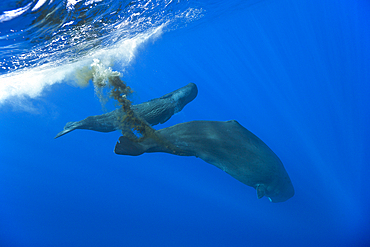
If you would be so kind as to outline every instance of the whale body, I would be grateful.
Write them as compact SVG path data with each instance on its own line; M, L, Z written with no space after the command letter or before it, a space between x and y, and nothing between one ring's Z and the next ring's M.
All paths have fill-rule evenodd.
M211 164L221 169L236 179L243 183L256 189L258 198L265 196L272 202L283 202L290 198L294 195L294 189L290 179L282 163L275 153L261 140L251 132L234 120L224 122L214 121L195 121L183 123L159 130L155 132L157 136L164 141L159 142L157 138L147 138L140 142L136 142L127 137L121 136L116 144L114 153L124 155L140 155L144 153L161 152L184 156L193 156L198 157ZM172 145L165 145L169 143Z
M175 114L182 110L184 106L193 100L197 95L198 91L197 87L194 83L190 83L183 87L165 95L159 98L153 99L147 102L131 106L136 115L147 122L150 125L155 125L166 122L168 120ZM115 110L101 115L90 116L83 120L75 122L68 122L62 131L57 134L55 138L57 138L70 132L76 129L85 129L103 132L111 132L117 130L122 130L122 132L130 134L131 132L131 126L120 121L126 114L120 107Z

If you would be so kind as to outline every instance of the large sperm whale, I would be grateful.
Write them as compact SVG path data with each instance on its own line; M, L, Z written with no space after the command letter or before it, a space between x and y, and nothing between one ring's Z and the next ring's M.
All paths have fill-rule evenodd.
M133 105L132 108L136 115L151 125L155 125L166 122L168 120L175 114L182 110L184 106L193 100L197 95L198 91L197 86L193 83L189 83L189 84L163 96L137 105ZM120 119L122 119L125 114L121 107L115 110L101 115L90 116L83 120L75 122L69 122L65 125L64 130L58 133L55 138L57 138L70 132L76 129L85 129L103 132L111 132L117 130L122 130L124 133L133 135L131 131L131 127L124 123L121 123Z
M116 154L129 155L135 156L145 153L162 152L184 156L193 156L198 157L211 164L223 170L241 182L256 189L258 198L265 196L272 202L283 202L290 198L294 195L294 189L290 179L282 163L275 153L260 139L241 125L234 120L224 122L212 121L195 121L182 123L156 131L156 138L149 137L140 142L135 141L122 135L117 143L114 150Z

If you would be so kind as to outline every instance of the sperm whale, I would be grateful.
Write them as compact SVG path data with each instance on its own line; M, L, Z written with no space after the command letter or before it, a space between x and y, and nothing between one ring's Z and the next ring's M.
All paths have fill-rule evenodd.
M190 83L183 87L165 95L159 98L153 99L147 102L131 106L132 108L137 115L151 125L155 125L166 122L168 120L175 114L179 112L190 102L197 96L198 91L197 87L194 83ZM100 115L90 116L80 121L72 122L68 122L62 131L57 134L55 138L60 137L76 129L84 129L102 132L111 132L117 130L121 130L126 133L131 133L131 128L120 121L125 114L121 108L117 108L116 110Z
M211 164L221 169L236 179L243 183L256 189L258 198L265 196L272 202L283 202L290 198L294 195L294 189L290 179L282 163L276 154L261 140L251 132L234 120L224 122L214 121L192 121L179 124L156 131L157 138L152 138L149 137L140 142L134 141L122 135L117 143L114 150L116 154L137 156L146 153L161 152L184 156L193 156L198 157ZM169 143L172 145L165 145Z

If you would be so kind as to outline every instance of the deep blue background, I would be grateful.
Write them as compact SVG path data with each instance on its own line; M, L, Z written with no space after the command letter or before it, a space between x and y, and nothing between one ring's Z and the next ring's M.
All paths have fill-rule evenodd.
M92 86L83 89L59 83L47 89L42 97L31 100L39 113L18 112L6 105L0 107L0 246L366 246L370 245L369 180L369 140L370 59L370 7L368 1L303 1L284 0L279 1L266 1L244 8L236 8L212 18L204 18L188 27L165 33L159 39L140 48L135 60L128 68L122 68L117 63L114 68L123 71L123 78L137 92L133 99L137 103L161 96L190 82L197 83L199 91L198 97L162 127L193 120L226 120L235 119L262 139L282 160L296 189L296 196L283 203L272 204L265 198L258 200L255 191L198 158L173 156L165 154L147 154L137 157L117 156L112 151L119 136L118 132L108 134L78 130L58 139L53 139L66 123L102 113L101 106L94 94Z

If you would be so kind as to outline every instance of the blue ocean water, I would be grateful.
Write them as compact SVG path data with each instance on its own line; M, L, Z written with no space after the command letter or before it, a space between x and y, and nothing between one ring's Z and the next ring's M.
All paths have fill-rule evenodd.
M0 246L269 246L370 246L369 156L367 150L369 146L370 68L370 3L365 0L350 1L284 0L240 1L171 1L56 0L12 1L0 4ZM120 132L102 133L78 129L58 139L52 139L69 122L104 113L91 81L86 82L93 59L98 59L106 66L120 72L124 81L135 90L132 100L136 104L158 97L192 82L198 85L198 97L163 125L157 125L157 129L192 120L236 120L263 140L282 160L295 188L295 196L284 203L271 203L267 198L257 199L256 191L200 159L157 153L134 157L117 155L112 152ZM114 109L114 102L108 102L105 108Z

